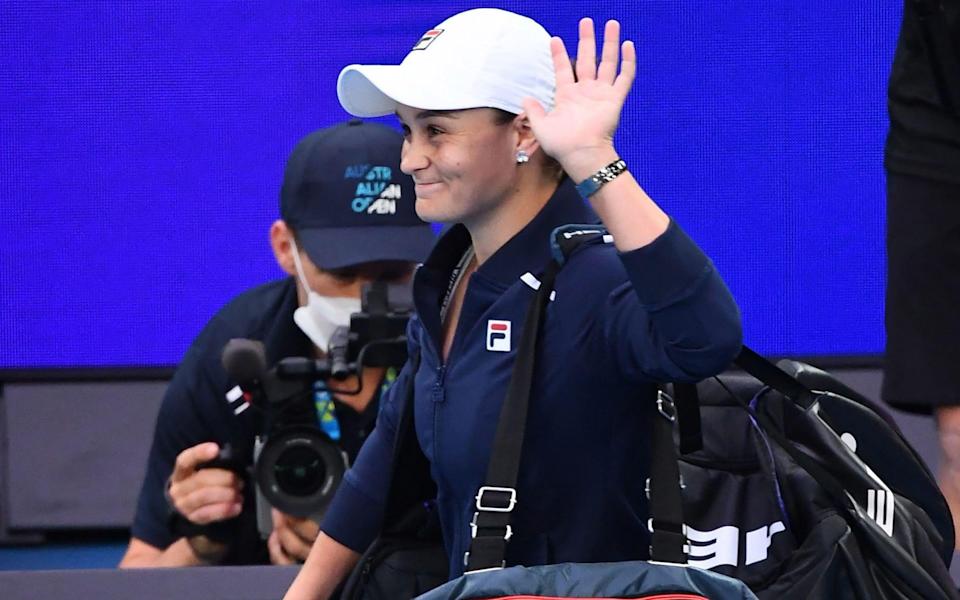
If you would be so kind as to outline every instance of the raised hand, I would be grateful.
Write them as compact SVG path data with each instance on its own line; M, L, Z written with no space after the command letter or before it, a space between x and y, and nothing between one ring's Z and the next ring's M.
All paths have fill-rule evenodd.
M597 66L594 27L591 19L585 18L579 22L579 39L575 73L561 38L551 38L551 50L556 76L555 106L548 114L536 100L526 99L523 105L534 133L542 149L561 163L567 173L576 180L585 178L607 163L596 164L616 155L613 149L613 136L618 124L622 108L635 76L636 68L636 54L633 42L623 42L621 61L620 24L613 20L606 22L600 62Z

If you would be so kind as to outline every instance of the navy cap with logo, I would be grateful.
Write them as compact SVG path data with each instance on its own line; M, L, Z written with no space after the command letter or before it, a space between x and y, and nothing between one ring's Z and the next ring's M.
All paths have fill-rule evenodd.
M399 165L402 137L397 131L381 124L351 121L311 133L298 142L288 160L281 189L281 217L297 234L304 251L317 266L324 269L334 269L371 261L393 260L422 262L436 240L430 226L418 218L415 212L415 193L412 179L400 171Z

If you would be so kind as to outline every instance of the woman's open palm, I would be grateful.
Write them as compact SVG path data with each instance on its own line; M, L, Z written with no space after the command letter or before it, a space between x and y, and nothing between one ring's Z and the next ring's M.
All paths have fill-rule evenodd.
M544 151L561 162L579 152L612 146L612 141L624 102L632 85L636 70L636 53L632 41L622 43L622 60L619 40L620 24L612 20L606 23L600 62L597 66L594 27L591 19L585 18L579 22L579 40L575 72L562 40L557 37L551 38L551 50L556 76L555 105L549 113L535 100L525 99L524 107L535 135Z

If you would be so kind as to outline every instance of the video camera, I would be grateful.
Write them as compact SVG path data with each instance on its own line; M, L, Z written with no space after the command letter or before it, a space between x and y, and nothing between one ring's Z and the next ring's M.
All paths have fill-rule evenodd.
M401 367L406 361L406 326L412 312L411 286L374 282L363 287L360 312L352 314L349 328L339 328L332 337L326 356L322 358L287 357L268 369L263 343L247 339L231 339L223 350L222 359L225 370L239 385L251 407L257 409L261 417L251 476L256 483L258 528L265 539L272 532L271 506L293 516L320 519L349 465L346 453L318 427L314 395L314 382L333 380L343 381L352 375L359 375L362 367ZM357 385L351 389L335 388L337 394L358 394L362 389L362 377L357 377ZM229 464L221 452L221 457L206 466L224 466Z

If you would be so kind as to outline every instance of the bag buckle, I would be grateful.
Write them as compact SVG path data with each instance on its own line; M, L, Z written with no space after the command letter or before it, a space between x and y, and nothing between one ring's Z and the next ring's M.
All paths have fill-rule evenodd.
M471 530L471 538L476 538L477 534L478 528L477 520L480 512L475 512L472 519L470 524ZM503 537L504 541L508 541L512 538L513 534L512 526L508 524L505 527L505 531Z
M475 499L475 505L477 510L474 514L470 525L472 539L476 539L478 531L477 521L481 511L501 513L511 513L517 503L517 492L516 488L493 486L480 486ZM497 505L492 503L494 498L484 496L488 494L508 494L503 507L503 497L496 499L502 501ZM513 534L512 528L508 523L504 528L503 541L509 541ZM468 572L476 572L506 568L504 559L499 567L491 567ZM466 568L469 564L470 550L464 553L463 563Z
M506 561L502 560L500 566L490 567L480 569L470 570L466 570L463 574L475 573L498 570L506 568ZM463 559L463 564L466 568L469 564L470 551L465 551Z
M647 477L645 481L644 489L647 500L650 500L651 482L651 478ZM678 480L679 486L681 490L685 490L686 486L684 481L683 474L681 473Z
M667 393L662 390L658 390L657 401L657 409L660 414L669 421L674 422L676 419L676 411L673 399Z
M512 511L517 501L517 492L515 488L491 486L481 486L476 496L476 507L478 511L500 512L507 513ZM488 505L484 503L484 494L488 492L499 493L505 493L509 494L506 507Z
M651 517L647 519L647 526L648 532L652 534L656 528L657 524L661 525L660 529L671 532L672 528L665 528L661 526L665 525L662 521L655 523L654 519ZM675 531L673 532L681 534L686 537L688 532L688 527L685 523L681 525L679 532Z

